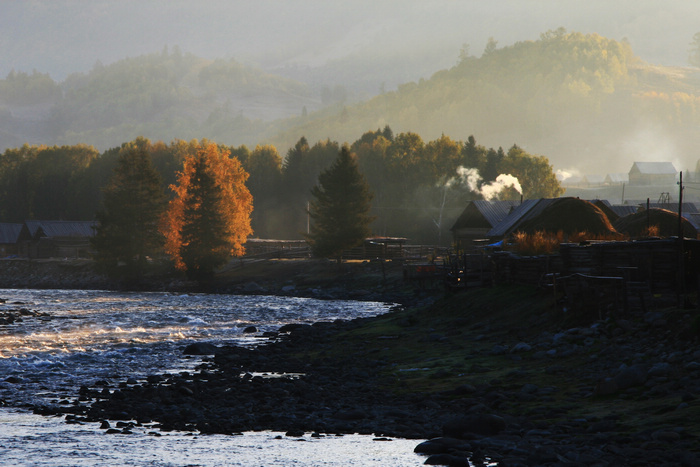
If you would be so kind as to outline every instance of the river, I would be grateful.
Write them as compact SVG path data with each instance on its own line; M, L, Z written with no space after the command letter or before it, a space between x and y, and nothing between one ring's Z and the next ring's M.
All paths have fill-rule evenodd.
M216 466L221 465L259 466L353 466L422 465L425 458L412 453L417 441L399 439L383 440L357 435L292 438L273 432L246 433L241 436L201 435L196 433L158 432L142 427L130 435L108 435L95 424L67 424L63 417L43 417L29 412L29 406L51 406L75 403L81 385L94 386L97 381L113 387L129 378L144 379L149 375L193 370L201 361L199 357L184 358L181 350L190 343L235 344L253 346L263 341L258 335L289 323L308 323L377 315L388 311L392 305L379 302L365 302L269 296L247 296L157 293L129 293L105 291L0 289L0 312L26 309L33 313L19 322L0 326L0 457L4 465L30 465L61 466L86 465ZM248 326L256 326L258 333L243 332Z

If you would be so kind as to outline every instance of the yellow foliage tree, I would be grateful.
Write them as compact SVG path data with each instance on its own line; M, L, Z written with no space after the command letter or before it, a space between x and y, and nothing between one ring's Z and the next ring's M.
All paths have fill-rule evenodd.
M216 144L210 143L199 147L196 154L187 157L184 161L182 171L178 173L178 183L170 187L176 195L170 202L162 221L161 230L166 239L165 250L170 255L178 269L184 270L189 278L201 281L211 279L216 268L222 265L232 257L244 254L244 243L251 233L250 218L253 207L251 194L245 185L248 175L237 158L231 158L228 151L220 149Z

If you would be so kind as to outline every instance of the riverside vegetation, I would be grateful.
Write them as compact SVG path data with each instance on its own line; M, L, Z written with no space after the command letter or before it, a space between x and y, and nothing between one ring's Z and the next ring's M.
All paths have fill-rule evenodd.
M550 294L529 287L507 286L471 290L450 296L416 291L399 279L400 269L381 270L375 262L347 266L336 278L338 294L342 285L370 294L369 284L382 284L414 304L379 317L342 322L290 326L260 337L261 345L254 349L200 345L182 350L186 353L210 355L196 372L173 375L151 375L146 381L126 380L118 387L105 387L86 382L73 406L61 408L69 422L98 421L108 433L128 433L135 424L157 429L230 434L251 430L279 430L296 437L321 436L327 433L360 433L425 440L415 448L428 456L426 463L442 465L467 465L490 461L503 465L697 465L700 461L699 436L700 353L697 349L699 330L698 311L674 308L607 317L571 315L558 307ZM276 269L277 285L302 294L328 287L333 275L320 273L330 263L309 263L296 286L293 272L302 262L270 262L250 268L251 277L263 278L263 269ZM228 280L234 285L240 272L228 271ZM257 285L271 288L272 280Z

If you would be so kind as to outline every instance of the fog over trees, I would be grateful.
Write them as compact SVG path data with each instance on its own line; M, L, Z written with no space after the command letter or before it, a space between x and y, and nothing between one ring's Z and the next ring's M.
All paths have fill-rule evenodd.
M306 227L306 202L319 174L334 160L343 144L349 143L374 194L372 213L376 233L440 239L449 218L469 199L486 196L487 187L495 186L501 196L516 196L515 184L503 191L497 176L524 174L518 184L525 197L560 194L554 172L605 173L627 172L634 161L671 161L678 170L695 170L698 160L700 111L699 28L700 3L680 1L559 1L549 0L486 2L419 1L339 2L265 0L260 2L97 1L0 2L0 166L2 221L20 222L27 217L93 219L101 192L125 143L145 146L167 188L197 144L214 143L239 160L250 177L246 183L255 200L251 223L255 235L301 237ZM455 179L474 173L480 174L456 189Z

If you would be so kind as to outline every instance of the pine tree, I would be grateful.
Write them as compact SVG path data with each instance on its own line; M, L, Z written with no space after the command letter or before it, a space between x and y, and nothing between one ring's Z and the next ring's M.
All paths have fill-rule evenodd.
M356 161L348 146L344 145L334 163L319 175L318 184L312 188L311 193L314 199L310 203L310 216L313 221L308 238L314 256L335 258L340 264L344 250L360 245L371 232L370 225L374 219L369 213L373 196L364 177L360 172Z
M236 158L230 158L228 151L222 151L214 144L208 144L198 150L197 154L186 159L178 178L178 186L171 186L177 195L170 203L163 221L162 230L166 238L166 250L172 257L177 268L185 271L188 278L202 282L211 279L216 269L224 264L233 256L242 255L245 251L243 245L252 231L250 224L250 215L252 211L252 197L245 185L248 175Z
M108 184L104 189L103 209L97 213L98 226L92 242L98 267L113 277L117 277L129 281L139 281L146 269L148 257L155 257L161 252L164 240L158 229L159 220L165 208L165 196L161 183L161 178L153 166L148 152L143 148L126 148L119 157L113 174Z

